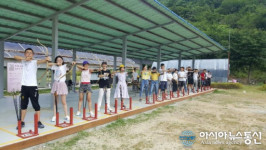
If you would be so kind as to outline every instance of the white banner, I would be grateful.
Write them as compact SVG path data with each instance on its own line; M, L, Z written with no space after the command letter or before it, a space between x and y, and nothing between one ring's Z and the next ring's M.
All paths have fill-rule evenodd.
M20 63L7 63L7 91L9 92L20 91L21 89L21 84L23 69L23 65Z

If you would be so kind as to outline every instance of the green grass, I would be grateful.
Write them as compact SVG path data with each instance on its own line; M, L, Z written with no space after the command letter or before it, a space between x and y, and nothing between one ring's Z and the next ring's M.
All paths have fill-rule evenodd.
M107 127L103 129L105 130L109 130L116 129L118 127L129 125L140 123L146 121L147 121L154 118L158 116L162 113L167 112L172 112L174 110L174 106L166 105L168 106L164 106L152 111L153 112L149 113L140 114L134 118L124 119L119 119L112 123L106 126Z
M92 90L99 89L99 86L92 86ZM79 88L78 87L78 89L79 89Z
M41 89L43 90L39 90L39 94L44 94L52 92L51 91L51 89Z
M241 89L237 89L242 92L243 90L255 93L260 93L264 91L260 88L262 87L258 85L243 85L243 88Z
M126 123L125 119L120 119L116 120L116 121L112 123L107 125L106 128L107 129L114 129L118 127L121 127L126 125Z
M228 93L224 90L215 89L213 92L215 94L225 94Z
M213 88L228 89L242 89L243 87L244 86L240 83L214 83L216 82L212 83L211 87Z
M81 139L90 135L88 134L90 133L83 131L79 132L78 132L77 136L76 136L72 138L68 141L64 143L66 145L64 146L70 147L74 145Z
M65 142L64 141L64 145L60 145L62 144L58 142L54 143L49 143L45 145L55 150L66 150L70 149L70 147L74 146L78 141L90 135L88 134L90 133L83 131L81 131L77 133L77 135L71 138Z
M266 84L264 84L258 88L260 91L266 91Z

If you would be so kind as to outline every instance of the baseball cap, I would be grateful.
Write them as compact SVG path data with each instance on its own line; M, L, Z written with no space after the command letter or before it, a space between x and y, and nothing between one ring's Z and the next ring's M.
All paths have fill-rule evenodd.
M87 61L83 61L83 66L87 64L89 64L89 62Z

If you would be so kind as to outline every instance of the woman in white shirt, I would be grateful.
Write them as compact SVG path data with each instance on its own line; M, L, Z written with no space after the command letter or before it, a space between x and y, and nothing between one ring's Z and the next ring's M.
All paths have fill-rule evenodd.
M206 76L207 78L207 86L211 86L211 81L212 75L210 71L208 71Z
M125 70L125 69L124 65L120 65L119 70L121 71L119 72L118 72L114 75L118 77L118 83L117 83L114 95L115 100L116 99L121 98L121 100L125 99L126 98L128 99L129 98L128 89L126 81L127 73ZM122 106L125 108L125 105Z
M68 91L67 86L65 82L66 78L67 65L64 62L63 57L59 56L57 56L54 63L49 63L49 66L53 66L51 68L51 70L54 70L54 82L51 91L52 95L53 93L57 98L58 99L60 95L62 103L64 109L65 117L64 119L68 121L70 118L68 115L67 109L66 96L68 93ZM54 122L55 122L56 118L56 107L54 102L54 116L53 116L51 121ZM73 62L72 65L75 65L75 62ZM58 104L58 101L57 102Z
M183 91L183 89L186 83L186 72L184 71L184 67L181 67L179 72L178 73L179 88L179 91Z
M198 89L198 84L199 74L198 69L195 69L193 75L193 79L194 85L193 83L194 90L192 91L196 92Z
M173 92L176 92L178 87L178 71L176 68L173 74Z
M167 91L170 93L172 90L172 81L173 77L170 67L167 72Z

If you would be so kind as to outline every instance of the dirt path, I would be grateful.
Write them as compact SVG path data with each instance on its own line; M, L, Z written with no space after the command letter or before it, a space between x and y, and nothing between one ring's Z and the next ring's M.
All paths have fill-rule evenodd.
M220 149L248 149L252 150L257 149L266 150L266 93L257 90L251 87L245 87L244 89L238 90L216 90L214 93L194 98L155 110L153 112L139 115L136 118L119 120L101 129L88 132L86 131L82 132L77 135L63 139L47 144L38 146L30 149L72 149L76 150L83 149L107 149L111 150L116 149L168 149L185 149L179 138L182 131L189 130L194 132L196 136L196 140L190 149L200 149L205 150ZM201 144L202 141L207 139L199 137L200 132L212 132L230 132L235 133L239 131L242 133L250 131L262 132L262 139L257 141L263 143L260 145L253 144L249 145L244 144L244 139L240 145L235 145L217 144L207 145ZM219 138L220 141L226 141L222 138Z

